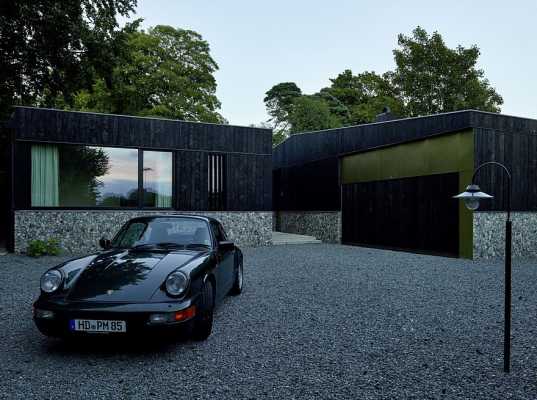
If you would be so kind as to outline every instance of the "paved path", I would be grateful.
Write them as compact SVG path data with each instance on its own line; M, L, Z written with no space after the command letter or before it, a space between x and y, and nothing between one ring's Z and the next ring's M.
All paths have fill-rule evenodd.
M280 245L301 244L319 244L323 242L312 236L303 235L272 231L272 245Z
M0 398L17 399L94 398L281 399L537 399L537 262L515 262L513 268L513 373L506 377L502 372L503 267L501 261L474 263L461 260L333 245L317 244L245 249L245 292L237 298L228 298L217 313L214 334L204 343L182 342L154 347L142 342L120 345L90 344L72 346L42 337L31 324L30 309L41 273L59 259L32 259L10 256L0 258Z

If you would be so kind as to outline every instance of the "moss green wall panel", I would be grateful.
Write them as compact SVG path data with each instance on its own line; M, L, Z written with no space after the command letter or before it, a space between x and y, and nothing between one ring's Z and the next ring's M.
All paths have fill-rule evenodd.
M419 141L397 145L343 157L341 161L341 176L342 184L404 178L409 177L459 172L459 187L462 192L470 181L474 166L474 135L472 129L440 136L432 137ZM473 222L472 213L461 203L459 207L459 253L461 257L473 258Z
M455 200L459 202L459 253L460 257L471 259L473 258L473 213L466 208L463 201ZM470 169L459 172L459 192L463 192L472 179L473 169Z
M423 140L379 149L347 156L342 158L342 184L350 183L383 180L461 171L467 168L473 169L473 134L471 129L463 132L434 137Z

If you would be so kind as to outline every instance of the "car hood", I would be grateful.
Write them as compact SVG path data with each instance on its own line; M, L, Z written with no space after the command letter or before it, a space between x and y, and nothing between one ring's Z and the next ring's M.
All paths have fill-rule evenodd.
M161 252L143 251L115 250L98 255L92 260L79 275L69 291L68 300L79 301L119 302L148 302L154 293L159 289L169 273L178 268L203 255L208 252L188 251Z

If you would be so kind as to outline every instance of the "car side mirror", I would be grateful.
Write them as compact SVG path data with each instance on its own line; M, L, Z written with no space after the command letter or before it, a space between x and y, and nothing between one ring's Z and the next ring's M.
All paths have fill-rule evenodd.
M218 244L220 250L227 251L234 250L235 248L234 242L230 241L220 241Z
M108 239L104 237L103 237L99 240L99 244L102 249L106 250L110 248L111 247L111 243L110 239Z

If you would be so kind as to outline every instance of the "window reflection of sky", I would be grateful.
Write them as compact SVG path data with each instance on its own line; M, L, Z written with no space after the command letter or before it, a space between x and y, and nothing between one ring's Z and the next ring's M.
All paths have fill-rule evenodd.
M138 151L135 149L113 148L101 148L107 155L109 159L109 169L106 175L97 178L103 184L99 188L99 197L105 197L112 195L126 197L133 191L136 191L138 186Z
M143 176L144 188L152 191L161 195L167 195L171 196L172 192L172 152L162 152L144 151L144 165Z

